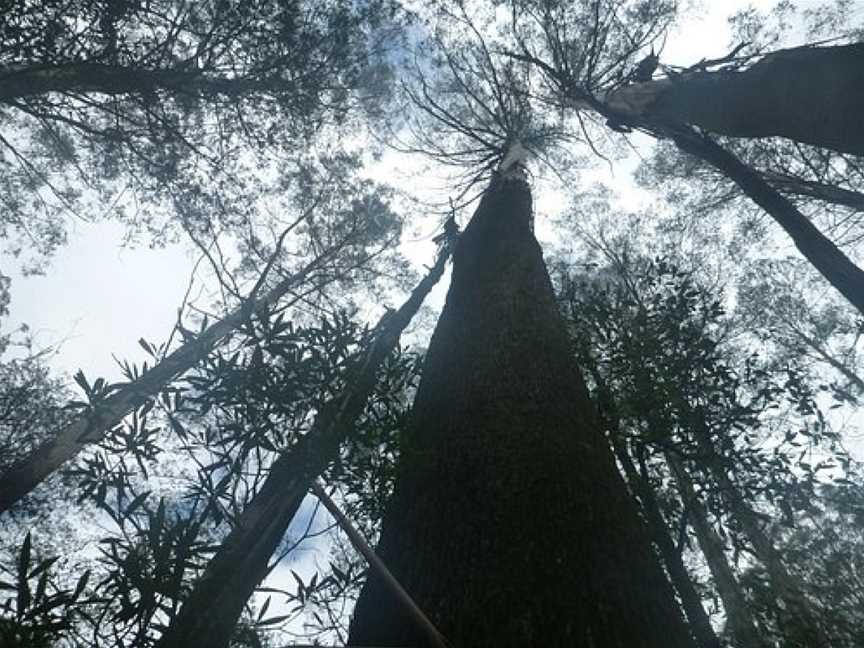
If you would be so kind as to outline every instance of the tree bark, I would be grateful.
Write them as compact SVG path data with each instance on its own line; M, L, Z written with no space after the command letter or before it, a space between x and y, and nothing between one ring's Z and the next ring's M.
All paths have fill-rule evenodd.
M222 648L227 646L244 606L268 571L268 563L315 479L338 453L339 447L363 409L374 387L381 363L395 347L401 334L443 273L449 254L442 252L433 268L397 312L385 314L378 326L379 333L358 369L357 374L345 391L332 399L320 409L310 431L291 449L274 462L263 485L243 512L238 523L213 557L174 620L157 643L157 648Z
M453 645L477 648L511 646L560 646L570 648L694 648L694 644L614 462L577 368L538 245L530 230L531 198L527 183L519 177L499 176L492 182L455 251L453 277L447 301L430 344L410 424L404 438L396 490L382 530L378 554L433 623ZM377 577L371 574L357 602L348 644L422 647L426 644L419 629L405 615Z
M706 511L698 499L692 484L681 463L670 451L665 455L684 503L688 521L696 536L696 540L708 566L727 616L727 627L735 642L736 648L770 648L768 643L759 637L755 621L752 616L746 599L725 554L724 543L709 523Z
M736 137L765 137L778 136L855 155L864 155L864 129L860 128L864 111L864 42L850 45L830 47L804 47L774 52L744 71L697 72L651 83L663 84L646 110L646 115L663 120L694 125L713 133Z

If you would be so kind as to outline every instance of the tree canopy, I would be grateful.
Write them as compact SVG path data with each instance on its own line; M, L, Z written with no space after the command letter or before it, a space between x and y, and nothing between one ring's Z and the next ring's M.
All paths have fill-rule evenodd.
M0 327L0 646L110 647L349 645L749 648L852 648L860 644L861 446L858 436L864 300L861 242L864 68L863 3L844 0L803 8L787 0L764 12L735 3L726 42L699 42L695 7L673 0L367 0L41 1L7 3L0 26L0 238L12 273L57 275L53 259L78 225L95 232L108 221L120 222L129 244L177 246L190 258L186 295L162 341L127 331L142 360L119 358L119 381L62 368L63 348L40 348L38 332ZM0 321L14 313L19 279L0 274Z

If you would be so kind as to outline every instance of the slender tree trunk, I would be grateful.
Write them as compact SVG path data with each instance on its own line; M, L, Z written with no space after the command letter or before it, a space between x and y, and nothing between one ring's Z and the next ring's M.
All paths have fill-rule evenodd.
M416 602L455 647L542 646L576 648L675 648L696 646L681 620L675 600L612 458L572 354L539 247L530 230L531 196L526 181L507 175L493 180L455 251L452 285L427 355L409 429L403 439L400 469L393 501L385 519L378 553ZM349 644L424 647L423 637L373 574L362 590L352 623Z
M802 179L795 176L771 171L764 171L760 173L765 180L777 190L786 194L810 197L858 211L864 211L864 193L840 187L830 184Z
M791 238L802 255L842 294L864 315L864 272L857 266L789 201L773 188L756 172L710 138L696 133L691 128L670 126L666 130L680 149L702 159L715 167L736 183L748 197L765 210L783 229Z
M678 593L686 617L697 644L701 648L720 648L720 643L684 563L681 553L676 547L669 533L669 529L646 472L638 470L628 450L616 405L604 379L586 349L580 355L596 386L599 414L608 431L613 450L624 472L625 481L634 497L638 499L654 543L659 551L674 588Z
M0 476L0 513L4 512L29 493L63 464L72 459L87 445L100 441L108 430L120 423L125 416L160 392L169 382L193 367L221 340L248 320L250 314L275 303L317 267L320 258L299 272L285 279L261 297L251 296L247 304L207 328L193 339L186 342L135 380L125 384L102 401L97 407L70 423L55 436Z
M684 503L688 521L696 536L696 540L709 568L727 617L727 627L735 642L736 648L769 648L769 644L759 637L756 625L743 592L726 557L723 541L711 526L706 511L698 499L689 477L678 459L668 451L665 456L677 484Z
M798 328L797 322L787 320L787 325L794 335L811 349L828 365L842 375L860 392L864 392L864 380L856 373L845 364L839 360L822 345L819 341L808 335L802 330Z
M700 648L720 648L720 643L684 563L680 550L676 548L654 492L645 474L640 474L623 443L613 437L613 447L624 472L627 481L641 505L655 544L659 550L673 585L678 593L684 611L693 633ZM749 648L757 644L742 644L741 648Z
M338 453L339 447L363 409L374 387L378 370L386 356L395 348L401 334L443 273L449 254L442 252L433 268L398 311L385 315L378 327L379 333L349 386L321 408L310 431L289 451L276 460L261 488L243 512L237 525L226 538L183 604L179 613L157 644L157 648L222 648L227 645L245 604L266 574L269 561L315 479Z
M713 133L736 137L765 137L778 136L855 155L864 155L864 129L860 128L864 111L864 42L850 45L830 47L804 47L774 52L744 71L698 72L626 87L609 99L621 106L641 104L638 109L647 118L696 126Z
M803 586L799 579L791 574L786 567L782 557L763 530L760 522L755 513L740 495L739 491L727 474L705 431L697 431L696 435L700 450L706 458L706 466L731 513L740 524L752 547L756 556L765 566L773 591L782 605L777 606L781 617L781 625L786 628L795 628L795 637L801 637L806 648L831 648L831 642L805 595Z
M181 66L171 69L148 69L82 61L60 65L29 66L4 72L0 76L0 102L9 102L53 92L115 95L149 93L162 90L200 96L229 96L233 97L256 92L284 92L290 89L285 81L277 78L248 79L217 76L192 67Z

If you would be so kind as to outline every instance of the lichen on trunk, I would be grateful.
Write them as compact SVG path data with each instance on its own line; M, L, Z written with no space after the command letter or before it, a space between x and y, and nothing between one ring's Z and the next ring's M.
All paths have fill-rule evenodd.
M492 182L455 250L452 283L428 352L410 426L404 437L397 485L378 548L381 557L420 606L455 647L564 646L571 648L674 648L694 646L603 437L573 356L538 244L530 230L531 194L522 179L498 177ZM425 646L422 636L373 574L359 597L348 643L381 646Z

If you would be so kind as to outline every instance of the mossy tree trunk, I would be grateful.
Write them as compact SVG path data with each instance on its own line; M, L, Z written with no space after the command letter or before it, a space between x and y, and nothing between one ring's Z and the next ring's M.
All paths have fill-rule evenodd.
M578 371L538 245L530 230L531 198L529 187L521 178L496 178L455 249L452 283L444 310L431 341L410 427L404 438L400 471L391 508L385 520L378 554L454 647L557 646L572 648L691 648L695 646L617 470ZM349 644L424 647L423 636L373 574L365 586L356 606Z

